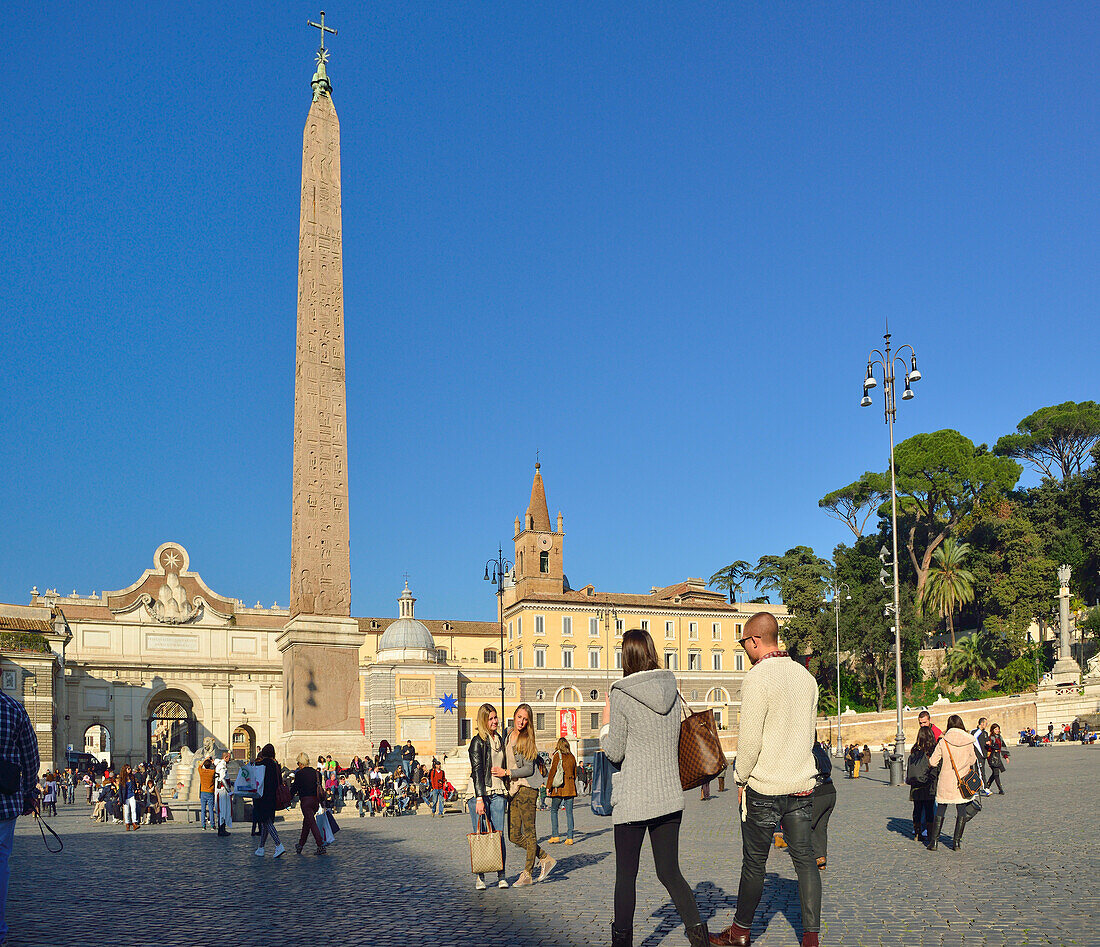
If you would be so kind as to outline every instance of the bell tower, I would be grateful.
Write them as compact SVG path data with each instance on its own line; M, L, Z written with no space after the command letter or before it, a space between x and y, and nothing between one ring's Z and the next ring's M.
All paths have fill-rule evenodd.
M564 535L562 515L558 514L556 530L551 524L540 466L536 462L530 501L522 521L517 518L514 537L515 563L515 588L506 591L506 599L513 601L542 594L562 594L565 588L563 555Z

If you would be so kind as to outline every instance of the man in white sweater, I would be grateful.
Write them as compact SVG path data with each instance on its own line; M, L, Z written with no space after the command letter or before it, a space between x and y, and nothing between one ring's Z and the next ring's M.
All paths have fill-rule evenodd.
M753 917L762 895L766 863L774 832L781 826L798 876L803 926L802 947L817 947L820 918L821 882L811 843L812 797L818 771L812 749L815 740L818 688L812 675L778 646L778 623L771 613L758 613L746 624L741 644L753 665L742 684L740 722L735 770L741 821L743 860L734 921L727 929L710 937L715 947L748 947Z

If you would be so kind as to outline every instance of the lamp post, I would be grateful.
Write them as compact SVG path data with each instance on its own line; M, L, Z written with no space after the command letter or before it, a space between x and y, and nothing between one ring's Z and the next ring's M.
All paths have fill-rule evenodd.
M505 711L504 629L503 620L503 583L505 575L513 568L513 563L503 557L502 547L498 546L498 557L488 560L485 568L484 579L494 583L498 600L498 609L500 648L498 654L498 658L500 665L500 684L501 702L499 719L503 722L506 718Z
M832 594L832 600L834 607L836 622L836 697L837 701L836 712L837 721L835 755L840 756L842 752L841 732L840 655L839 630L840 598L841 588L846 592L845 601L851 601L850 588L847 583L834 581L830 583L829 588Z
M890 450L891 524L893 559L893 604L887 606L887 612L892 614L894 623L897 724L896 743L890 767L890 786L902 784L902 763L905 740L903 727L899 582L897 528L896 478L894 454L894 422L896 418L896 396L895 391L896 365L900 363L904 379L903 400L911 400L914 395L910 384L920 380L922 376L916 365L915 352L911 345L904 345L892 353L888 326L884 338L884 350L873 349L869 355L863 387L862 407L873 404L869 393L877 384L874 372L876 366L881 369L883 379L885 420L889 430ZM908 348L910 357L908 366L901 354Z

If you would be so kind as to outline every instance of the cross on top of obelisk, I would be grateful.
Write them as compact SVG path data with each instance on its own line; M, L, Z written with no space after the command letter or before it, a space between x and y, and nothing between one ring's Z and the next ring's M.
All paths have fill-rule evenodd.
M307 25L321 30L321 42L320 51L323 53L325 49L325 33L327 32L337 36L337 30L326 26L325 23L325 13L322 9L320 13L320 24L307 19Z

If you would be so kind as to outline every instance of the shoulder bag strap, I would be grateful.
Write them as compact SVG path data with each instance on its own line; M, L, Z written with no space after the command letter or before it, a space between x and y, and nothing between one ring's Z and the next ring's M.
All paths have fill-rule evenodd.
M60 837L40 816L35 816L38 823L44 844L48 852L55 854L60 853L63 849L63 843ZM46 830L57 840L59 846L56 850L51 848L49 840L46 837Z
M948 755L957 780L961 782L961 778L955 763L950 749L950 745L945 742L945 747L947 750Z

